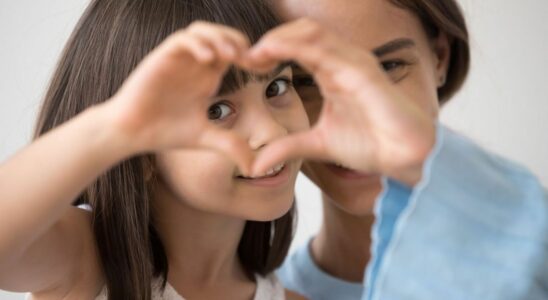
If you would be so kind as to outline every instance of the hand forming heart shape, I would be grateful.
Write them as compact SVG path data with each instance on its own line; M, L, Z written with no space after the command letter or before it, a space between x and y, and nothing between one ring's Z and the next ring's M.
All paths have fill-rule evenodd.
M261 174L277 163L296 158L303 158L333 161L360 171L380 173L412 185L420 178L421 166L435 143L435 120L397 90L381 69L373 54L343 41L314 22L307 20L299 20L281 26L267 33L252 49L243 34L223 26L198 22L183 31L174 34L148 55L127 80L111 102L118 126L130 139L134 152L156 151L176 147L192 147L218 150L236 162L242 172L254 175ZM207 111L204 101L195 101L210 96L216 89L224 73L231 64L255 72L265 72L288 60L294 61L313 75L324 98L323 108L317 124L308 131L290 135L269 143L256 157L245 140L233 133L218 128L209 122L202 112Z
M258 44L253 47L248 55L247 65L258 70L273 68L279 61L293 60L313 75L323 96L323 107L317 122L311 130L288 136L271 143L259 154L254 164L254 172L258 173L279 162L294 158L306 158L336 162L356 170L389 176L411 186L418 182L421 176L423 163L433 147L435 140L436 121L434 117L401 94L381 68L377 58L371 53L343 41L336 35L327 31L313 21L303 19L281 26L266 34Z

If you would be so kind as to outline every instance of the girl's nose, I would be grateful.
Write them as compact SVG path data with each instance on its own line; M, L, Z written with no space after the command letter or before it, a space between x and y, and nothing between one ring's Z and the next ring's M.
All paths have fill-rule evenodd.
M266 114L256 115L255 122L253 122L250 133L249 141L250 149L257 150L265 146L272 141L276 139L287 135L288 131L273 115L269 113L264 113Z

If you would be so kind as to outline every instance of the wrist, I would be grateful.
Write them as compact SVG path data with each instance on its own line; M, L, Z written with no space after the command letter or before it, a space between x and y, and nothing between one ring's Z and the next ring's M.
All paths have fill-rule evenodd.
M111 157L116 160L122 160L142 152L137 145L135 137L133 137L131 132L125 129L120 122L113 104L110 99L106 102L90 107L84 112L89 118L92 123L93 129L88 133L97 140L97 145L101 147L102 151L106 156Z
M424 166L428 158L434 149L436 144L436 133L437 129L435 123L430 124L422 130L421 138L416 139L416 142L411 144L406 152L405 159L401 160L399 164L391 169L386 175L391 178L412 188L422 180Z

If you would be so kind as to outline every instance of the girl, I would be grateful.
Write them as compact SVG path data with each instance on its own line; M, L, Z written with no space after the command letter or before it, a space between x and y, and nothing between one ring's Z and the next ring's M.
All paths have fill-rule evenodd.
M275 139L309 126L301 101L291 86L291 68L284 63L266 76L254 76L232 68L222 77L231 64L240 65L249 44L276 25L276 19L262 2L247 0L230 1L214 0L187 1L177 0L95 0L90 3L67 45L53 78L38 120L35 141L0 166L0 289L31 292L34 299L182 299L182 295L191 299L284 299L284 291L271 272L281 264L290 243L293 217L293 188L300 165L300 160L288 160L257 176L250 177L250 162L255 153ZM88 209L72 208L71 203Z
M256 165L257 171L292 157L310 158L302 170L322 189L324 201L324 223L318 235L287 261L280 274L286 286L314 299L548 299L548 194L533 174L524 168L484 150L471 141L447 129L436 121L439 109L460 87L467 73L469 58L466 26L455 0L366 0L362 1L302 0L276 0L277 11L287 20L305 17L313 19L298 20L274 30L255 46L251 55L254 62L267 68L279 60L294 59L310 74L297 75L296 84L314 127L310 131L283 138L262 151Z

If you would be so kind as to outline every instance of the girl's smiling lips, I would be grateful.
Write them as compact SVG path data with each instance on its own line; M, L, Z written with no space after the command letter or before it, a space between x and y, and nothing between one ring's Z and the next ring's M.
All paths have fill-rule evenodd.
M245 177L240 175L235 177L236 179L249 184L262 187L278 187L284 185L289 181L292 169L293 169L290 163L284 163L275 167L268 172L267 173L268 175L253 178Z

